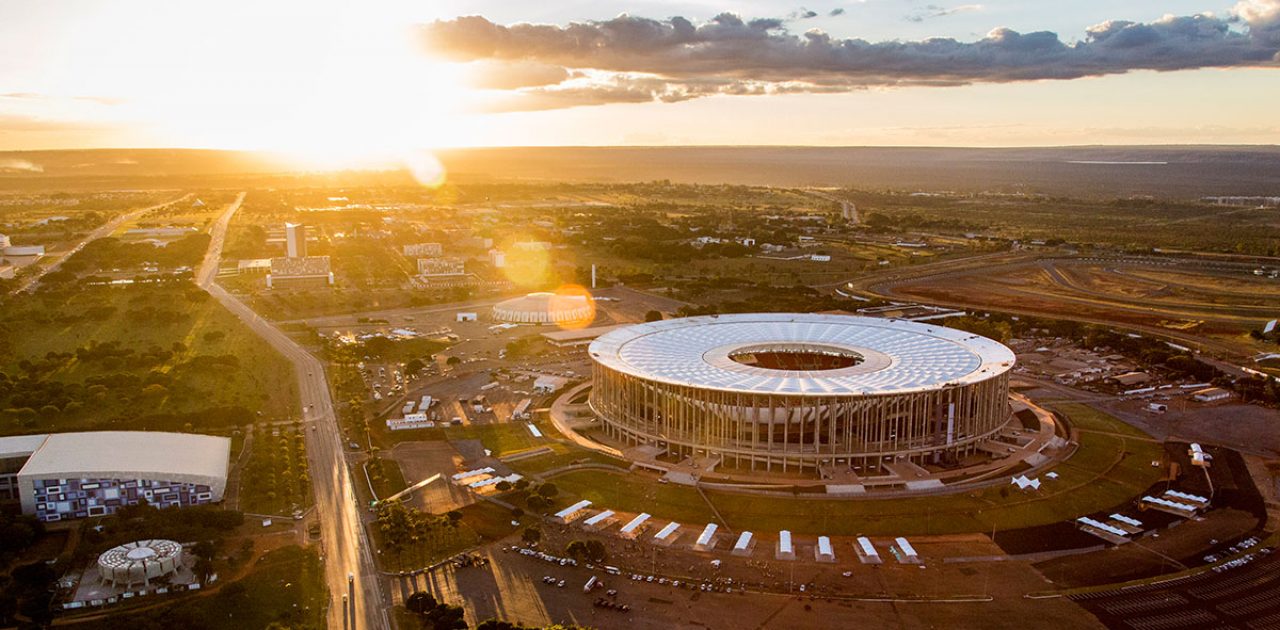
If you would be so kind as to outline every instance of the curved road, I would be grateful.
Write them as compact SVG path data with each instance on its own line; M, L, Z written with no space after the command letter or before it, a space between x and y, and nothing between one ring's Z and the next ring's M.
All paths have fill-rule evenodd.
M330 598L327 620L327 628L390 629L390 624L382 587L366 532L362 525L358 504L327 382L323 363L300 346L279 329L214 282L229 222L243 201L246 193L241 193L212 227L210 248L196 275L197 283L292 363L295 367L304 420L314 428L307 432L306 447L324 548L325 579ZM355 624L348 623L341 601L349 588L348 575L354 578L350 587L355 596L350 606Z

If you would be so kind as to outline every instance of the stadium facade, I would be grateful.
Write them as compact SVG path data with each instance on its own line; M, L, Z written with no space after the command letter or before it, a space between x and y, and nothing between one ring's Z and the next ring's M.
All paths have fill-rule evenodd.
M230 438L179 433L131 431L102 431L9 437L0 439L0 484L8 498L19 498L23 514L35 515L41 521L52 522L114 513L121 506L146 503L159 507L182 507L221 501L226 486L230 453Z
M656 447L672 458L703 458L750 470L814 471L827 467L847 467L873 473L889 462L906 459L919 464L960 460L997 434L1010 421L1009 376L1015 360L1013 353L999 342L959 330L898 320L821 314L743 314L682 318L636 325L611 331L592 342L593 380L589 403L607 436L625 445Z

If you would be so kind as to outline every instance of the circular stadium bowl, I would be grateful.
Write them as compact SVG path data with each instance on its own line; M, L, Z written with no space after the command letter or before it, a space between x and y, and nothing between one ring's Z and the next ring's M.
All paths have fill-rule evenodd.
M844 466L868 475L899 459L922 464L956 461L975 451L1009 422L1009 375L1015 361L1012 351L996 341L955 329L905 321L839 315L770 313L695 317L640 324L611 331L589 345L594 375L589 402L607 436L625 445L653 447L672 458L708 458L741 469L789 472Z

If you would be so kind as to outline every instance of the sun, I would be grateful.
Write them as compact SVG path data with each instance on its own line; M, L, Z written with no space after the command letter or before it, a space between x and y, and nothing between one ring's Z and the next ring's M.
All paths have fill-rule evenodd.
M128 93L125 104L114 109L117 116L144 129L160 144L203 148L260 150L283 156L298 167L313 169L356 168L400 161L407 152L465 142L457 118L466 116L474 97L466 82L465 66L424 56L413 22L397 15L325 7L326 12L305 24L294 23L303 17L286 11L248 21L237 19L225 29L239 36L224 42L193 44L179 39L169 46L182 63L170 62L155 52L165 46L146 48L128 41L112 48L113 53L131 60L145 59L166 81L139 81L120 87ZM236 15L202 14L200 20L231 20Z

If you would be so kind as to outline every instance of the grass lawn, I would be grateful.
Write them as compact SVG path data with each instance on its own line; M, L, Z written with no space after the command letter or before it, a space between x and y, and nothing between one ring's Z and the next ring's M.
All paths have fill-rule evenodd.
M369 473L372 486L378 497L385 498L405 489L407 485L400 467L395 460L389 458L385 459L375 457L366 461L365 466Z
M150 609L129 611L97 621L74 624L75 628L148 630L166 628L197 628L213 630L239 630L247 628L265 628L275 621L289 628L321 628L327 595L323 581L323 570L317 551L296 546L288 546L269 552L261 557L248 576L227 584L208 594L198 594L178 599L172 604Z
M1050 524L1119 505L1156 482L1162 473L1149 462L1161 459L1162 449L1158 443L1084 431L1079 449L1071 458L1055 467L1058 479L1044 479L1044 491L1028 495L1001 485L965 493L905 499L811 499L759 496L709 490L705 493L731 529L759 531L789 530L802 534L858 535L909 535L987 532ZM690 487L658 483L642 476L584 469L552 477L562 496L589 499L598 507L633 512L647 511L660 519L672 519L692 526L712 521L715 516L697 491ZM1086 425L1118 434L1127 424L1096 411L1083 419ZM1134 428L1125 432L1146 437Z
M1047 406L1067 417L1071 425L1082 431L1097 431L1122 434L1142 438L1150 438L1146 433L1106 413L1080 403L1054 403Z
M539 474L575 463L591 463L611 465L626 469L630 466L629 462L594 451L561 443L548 443L553 452L509 462L509 466L523 474Z

